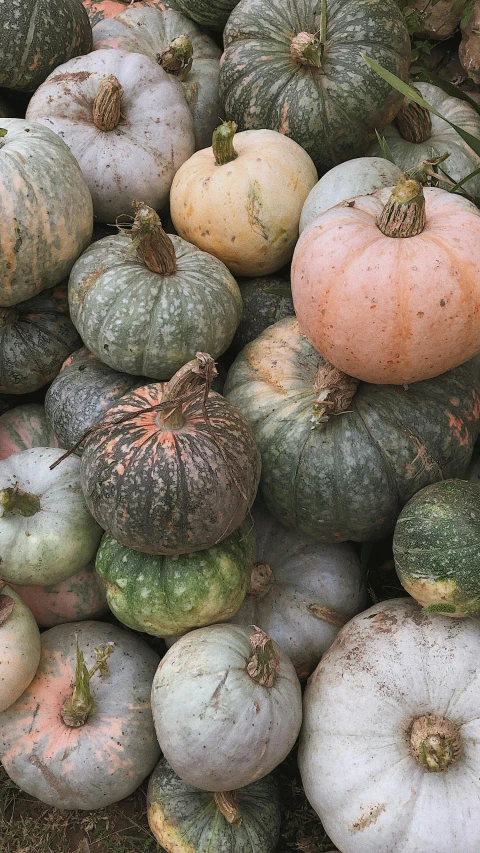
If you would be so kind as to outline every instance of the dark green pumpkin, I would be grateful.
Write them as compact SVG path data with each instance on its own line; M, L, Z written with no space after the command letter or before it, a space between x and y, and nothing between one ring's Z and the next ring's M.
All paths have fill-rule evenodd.
M296 318L286 318L266 330L243 350L230 369L224 391L226 397L244 415L252 430L262 457L260 493L267 507L279 522L315 536L321 541L372 540L392 532L401 508L417 491L430 483L465 474L480 427L480 360L478 356L465 364L436 378L407 386L384 386L361 383L339 414L326 415L322 394L329 386L325 381L325 361L300 332Z
M294 310L289 280L274 276L268 276L250 279L237 278L243 302L243 315L232 342L232 347L238 351L259 336L266 328L287 316L294 315Z
M224 33L225 51L220 70L220 93L225 109L225 118L236 122L240 130L269 128L290 136L308 152L321 173L345 160L363 155L379 130L393 120L402 103L402 96L367 66L360 56L363 51L400 78L407 81L409 70L410 42L403 16L394 0L278 0L240 0L230 17Z
M422 605L425 611L460 617L480 615L480 486L457 478L427 486L412 497L400 514L394 532L393 549L397 574L406 591Z
M222 31L226 23L233 8L235 7L237 0L175 0L174 8L180 11L188 17L200 24L213 30Z

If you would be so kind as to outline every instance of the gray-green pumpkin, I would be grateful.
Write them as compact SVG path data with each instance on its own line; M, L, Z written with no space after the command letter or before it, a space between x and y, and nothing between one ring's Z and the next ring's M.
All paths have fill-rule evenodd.
M289 280L274 275L250 279L246 278L238 278L238 282L243 302L243 315L234 337L232 344L237 351L259 336L266 328L287 316L294 315L294 310Z

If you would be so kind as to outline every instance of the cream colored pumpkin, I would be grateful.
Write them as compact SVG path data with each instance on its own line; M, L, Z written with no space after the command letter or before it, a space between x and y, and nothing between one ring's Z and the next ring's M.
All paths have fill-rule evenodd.
M2 588L0 581L0 713L12 705L28 686L36 673L40 658L40 633L36 622L32 614L17 592L7 585ZM13 600L13 609L9 612Z
M233 273L244 276L260 276L276 271L290 260L297 239L300 216L306 197L317 181L316 169L308 154L290 138L271 130L250 130L235 135L236 124L230 122L222 125L214 132L213 147L196 152L178 171L173 182L170 198L172 221L180 236L222 260Z

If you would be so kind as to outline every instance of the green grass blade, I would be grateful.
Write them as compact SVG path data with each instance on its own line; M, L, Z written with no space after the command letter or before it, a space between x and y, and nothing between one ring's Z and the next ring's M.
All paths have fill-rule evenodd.
M381 148L382 156L385 159L396 165L393 155L386 139L379 134L378 131L375 131L380 148Z
M457 189L462 187L468 180L480 174L480 168L477 168L461 180L454 185L449 191L452 192L456 192Z
M422 69L415 73L415 82L426 82L441 88L444 92L450 96L463 101L470 106L480 115L480 105L458 87L445 79L425 69Z

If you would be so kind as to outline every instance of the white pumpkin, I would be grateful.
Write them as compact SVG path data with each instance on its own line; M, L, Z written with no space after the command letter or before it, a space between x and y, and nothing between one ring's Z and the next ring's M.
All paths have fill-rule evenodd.
M305 793L335 845L344 853L478 853L480 846L480 625L478 620L455 620L436 614L424 614L413 599L397 599L378 604L356 617L343 628L310 679L304 695L304 719L299 752L299 766Z
M30 448L0 461L0 561L3 580L18 584L41 586L55 584L82 569L95 556L103 531L87 510L80 484L80 458L71 455L51 471L50 466L60 458L65 451L57 448Z
M7 585L2 588L0 583L0 713L12 705L28 686L32 680L37 670L40 658L40 633L36 622L32 614L19 595ZM9 609L13 601L13 609Z

